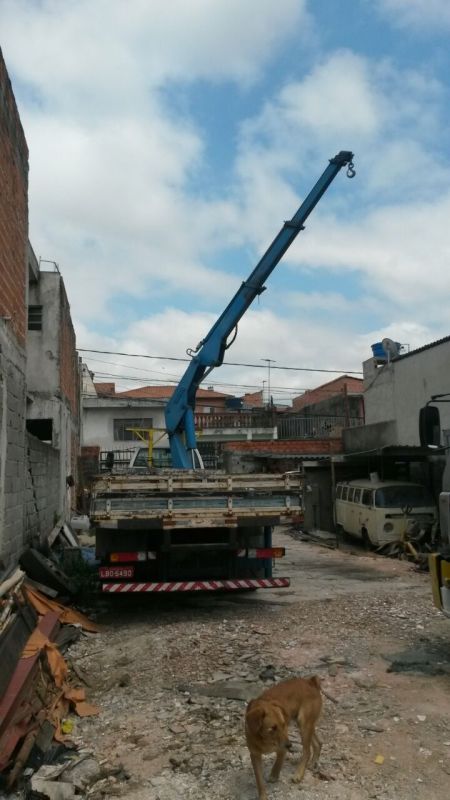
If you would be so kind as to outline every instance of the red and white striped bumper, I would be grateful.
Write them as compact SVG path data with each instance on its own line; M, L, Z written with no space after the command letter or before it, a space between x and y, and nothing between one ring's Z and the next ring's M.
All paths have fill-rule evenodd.
M131 592L135 593L144 592L176 592L219 591L229 591L247 589L285 588L290 586L290 579L286 577L279 578L247 579L204 581L168 582L136 583L102 583L102 591L109 593L118 593Z

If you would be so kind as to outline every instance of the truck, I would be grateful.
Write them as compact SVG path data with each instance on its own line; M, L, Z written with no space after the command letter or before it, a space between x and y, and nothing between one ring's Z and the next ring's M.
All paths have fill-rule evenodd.
M429 556L429 561L432 595L435 606L450 618L450 462L448 445L441 445L441 426L439 409L437 404L450 402L450 394L433 395L426 405L420 410L419 427L421 445L429 448L443 464L442 482L438 505L439 513L440 544L438 549Z
M90 518L96 533L96 548L102 592L111 594L153 592L181 592L251 590L267 588L287 588L290 584L290 577L273 575L274 560L285 556L284 548L273 545L272 532L275 525L294 522L302 515L302 479L300 473L231 475L221 471L205 469L197 444L194 416L197 389L214 368L222 364L227 350L236 338L238 323L255 298L265 290L265 282L304 226L306 220L341 169L347 165L347 177L354 177L353 152L341 151L332 159L292 218L285 223L248 278L242 284L203 340L192 350L187 351L191 359L165 410L165 423L170 445L171 467L155 469L150 462L147 468L115 474L113 463L110 471L95 478L92 485Z

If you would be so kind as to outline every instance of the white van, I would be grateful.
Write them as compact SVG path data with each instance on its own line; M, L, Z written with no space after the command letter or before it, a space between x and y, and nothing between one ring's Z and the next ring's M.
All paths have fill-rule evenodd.
M335 512L335 520L337 528L362 539L367 545L380 546L400 540L406 530L409 520L413 519L423 524L429 524L435 521L437 512L431 493L424 487L418 484L399 481L385 481L364 479L338 483L336 487Z

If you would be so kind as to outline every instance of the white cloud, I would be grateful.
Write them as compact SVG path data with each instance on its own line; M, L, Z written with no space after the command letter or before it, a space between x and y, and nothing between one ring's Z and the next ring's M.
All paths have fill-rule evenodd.
M272 288L242 319L238 340L227 356L234 361L254 361L268 356L284 363L358 370L373 338L409 336L413 347L449 331L445 305L439 299L449 290L449 164L441 144L446 121L446 90L427 69L400 69L393 59L376 60L345 49L318 56L307 41L314 27L303 0L272 0L261 0L257 6L237 0L174 0L165 6L155 0L84 0L62 3L52 0L2 0L0 11L5 56L12 75L31 152L31 235L38 254L60 262L77 326L79 344L105 349L178 356L204 336L216 316L198 309L224 306L248 271L236 278L217 266L223 250L238 246L253 265L286 218L290 218L332 156L341 148L355 150L357 177L351 183L339 176L286 258L293 272L306 270L318 276L317 288L305 295ZM208 195L192 188L209 162L207 134L183 104L185 88L192 85L227 83L239 94L258 82L283 48L300 42L308 52L309 70L279 80L277 95L266 94L260 110L242 123L226 186ZM356 275L362 292L355 302L326 287L326 275ZM224 366L219 380L261 384L267 375L263 365L260 372ZM276 373L278 385L303 387L318 385L327 375ZM383 321L370 333L354 333L353 303ZM383 9L400 14L407 4L385 0ZM125 367L151 370L152 362L124 360ZM181 102L170 104L172 90L181 97ZM343 318L337 326L332 314L338 310ZM181 300L190 313L173 307ZM314 310L321 311L320 323L313 319ZM153 373L166 372L158 362ZM106 338L101 328L116 331Z
M450 27L450 6L447 0L377 0L380 11L396 23L403 27L411 27L416 29L421 32L428 29L440 30L441 31Z
M275 0L259 0L257 10L253 4L233 0L173 0L165 5L158 0L80 0L62 3L57 0L43 0L37 4L29 0L3 0L1 12L2 24L10 65L43 93L45 104L57 103L72 113L78 107L83 110L91 99L94 112L98 101L101 114L112 110L118 97L128 106L152 88L163 85L172 80L190 82L197 79L251 81L256 79L261 71L288 39L307 39L311 24L304 0L283 0L283 14ZM23 47L23 31L27 30L27 48Z

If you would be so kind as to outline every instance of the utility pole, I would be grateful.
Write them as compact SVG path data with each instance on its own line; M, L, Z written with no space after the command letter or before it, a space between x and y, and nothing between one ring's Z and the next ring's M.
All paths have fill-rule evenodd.
M271 386L270 382L271 372L271 363L275 363L275 359L265 358L260 359L266 362L267 362L268 370L268 401L267 405L269 409L271 405Z

